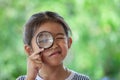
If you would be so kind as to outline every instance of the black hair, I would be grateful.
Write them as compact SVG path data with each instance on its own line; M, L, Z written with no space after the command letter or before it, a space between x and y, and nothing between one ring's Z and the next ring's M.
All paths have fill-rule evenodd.
M24 36L23 41L24 39L24 44L31 45L31 41L33 37L35 32L37 29L37 28L41 27L39 26L47 22L55 22L61 24L63 26L65 33L67 36L68 38L72 33L70 27L68 25L64 20L64 18L57 14L57 13L49 11L44 11L46 12L42 12L34 14L33 14L30 18L26 23L24 27L24 31L23 36Z

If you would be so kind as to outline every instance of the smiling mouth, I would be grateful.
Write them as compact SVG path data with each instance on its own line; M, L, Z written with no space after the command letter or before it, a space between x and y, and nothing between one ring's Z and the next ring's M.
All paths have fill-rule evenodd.
M55 51L57 52L53 52L50 56L58 55L61 54L61 51Z

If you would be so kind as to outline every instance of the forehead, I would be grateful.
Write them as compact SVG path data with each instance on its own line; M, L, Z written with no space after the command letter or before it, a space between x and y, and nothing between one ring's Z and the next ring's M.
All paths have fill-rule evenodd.
M58 23L52 22L49 22L45 23L39 26L40 27L36 30L35 34L38 34L39 32L46 31L53 33L51 34L56 34L61 33L65 34L65 31L62 25Z

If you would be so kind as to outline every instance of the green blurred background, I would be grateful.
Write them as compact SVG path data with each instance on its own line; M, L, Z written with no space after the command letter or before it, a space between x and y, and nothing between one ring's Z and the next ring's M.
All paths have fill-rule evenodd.
M120 80L120 0L0 0L0 80L14 80L20 75L26 74L26 56L24 50L22 36L23 27L24 23L28 20L31 15L37 12L45 11L47 10L54 11L58 13L65 18L65 19L71 28L73 33L72 37L73 39L73 44L65 61L65 65L70 68L76 71L87 75L90 76L91 80L102 80L103 77L107 76L111 78L111 80L115 79L116 80Z

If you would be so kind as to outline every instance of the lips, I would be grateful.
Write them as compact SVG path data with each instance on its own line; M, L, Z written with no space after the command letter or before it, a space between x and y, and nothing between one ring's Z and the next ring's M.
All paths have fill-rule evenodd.
M54 51L54 52L49 55L52 56L61 54L61 51Z

